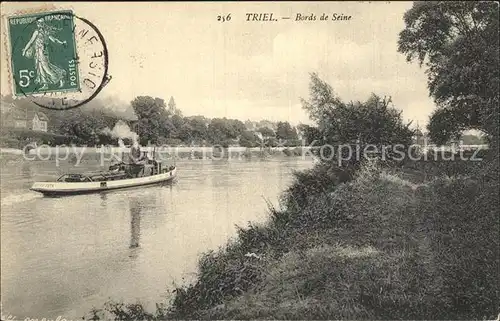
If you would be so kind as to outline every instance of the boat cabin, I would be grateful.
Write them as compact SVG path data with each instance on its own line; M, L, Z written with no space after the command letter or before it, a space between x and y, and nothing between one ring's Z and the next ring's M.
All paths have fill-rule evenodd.
M162 168L162 164L161 161L152 160L147 160L141 164L131 164L119 163L110 166L108 171L89 172L82 174L66 174L59 177L58 182L94 182L109 181L144 177L156 175L173 170L176 167L172 166L168 168Z

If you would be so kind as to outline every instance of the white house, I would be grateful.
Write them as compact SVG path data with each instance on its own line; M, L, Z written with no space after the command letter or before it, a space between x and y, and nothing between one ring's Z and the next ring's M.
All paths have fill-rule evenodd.
M2 113L2 118L3 126L8 127L21 128L30 129L36 131L40 131L47 132L48 128L48 117L44 113L40 112L29 111L23 108L19 108L14 106L4 113Z
M47 132L47 126L48 118L44 113L40 112L35 112L32 121L32 130L37 131L42 131Z

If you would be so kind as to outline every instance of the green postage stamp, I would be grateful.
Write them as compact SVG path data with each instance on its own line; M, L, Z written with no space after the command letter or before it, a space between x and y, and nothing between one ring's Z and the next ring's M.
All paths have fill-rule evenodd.
M80 90L77 49L76 50L74 16L72 12L68 10L8 17L8 26L10 45L11 74L13 85L13 91L16 96L42 94L53 92L74 92Z

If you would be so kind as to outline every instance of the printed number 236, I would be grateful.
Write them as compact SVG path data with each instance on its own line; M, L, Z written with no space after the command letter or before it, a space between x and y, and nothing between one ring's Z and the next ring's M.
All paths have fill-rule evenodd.
M220 16L222 15L217 16L217 21L226 22L226 21L230 21L231 19L231 14L226 15L228 16Z
M19 85L22 87L28 87L30 83L30 78L33 78L34 76L34 71L22 70L20 70L19 73L19 79L20 77Z

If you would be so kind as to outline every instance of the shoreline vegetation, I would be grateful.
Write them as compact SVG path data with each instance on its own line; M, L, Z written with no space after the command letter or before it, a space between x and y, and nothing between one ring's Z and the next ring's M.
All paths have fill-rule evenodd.
M479 162L443 157L437 161L394 160L349 159L339 164L321 157L311 170L294 173L294 182L283 192L277 205L269 204L268 222L237 227L237 236L222 247L202 254L194 281L180 284L172 291L169 302L157 304L157 311L146 311L141 303L107 302L104 307L97 307L86 316L87 320L243 319L375 319L492 320L498 318L500 309L499 273L500 267L500 227L498 216L500 199L499 128L499 81L498 4L486 2L416 2L404 15L405 28L399 33L398 52L404 54L409 62L417 62L427 71L429 92L437 107L429 117L428 136L435 144L442 145L460 137L466 130L474 129L483 132L489 148L483 151L483 160ZM319 145L337 146L355 141L363 145L392 146L400 144L408 146L423 133L402 120L402 106L394 107L391 97L372 95L365 101L343 101L317 73L311 73L308 98L300 101L315 125L309 128L306 136L320 141Z
M155 159L165 162L174 162L178 160L208 160L212 161L229 160L258 160L298 158L320 163L322 151L319 147L295 147L255 148L235 147L224 148L212 147L174 147L160 151L155 147L140 148L151 157L155 153ZM107 166L111 163L127 155L130 151L130 147L92 147L62 146L61 148L55 147L32 149L25 151L18 149L0 148L0 160L7 161L18 161L20 157L29 160L36 160L53 161L58 167L62 162L67 161L77 167L88 162L100 161L101 166ZM414 165L421 169L425 167L427 171L433 171L433 167L444 168L442 167L453 168L459 164L463 167L463 162L444 162L443 159L450 160L459 159L463 161L467 160L472 163L480 163L488 152L488 146L478 145L471 149L454 149L450 147L426 148L421 146L411 155ZM336 158L342 156L337 152L332 158L332 162L343 161ZM367 153L366 158L374 158L371 156Z
M269 220L265 223L239 227L236 237L217 250L204 253L199 261L196 281L177 287L172 293L171 302L158 304L156 312L146 311L141 303L107 302L103 308L93 310L84 319L91 320L244 319L494 319L498 311L498 254L500 229L497 221L498 181L494 171L484 175L486 168L495 168L498 176L498 160L469 169L469 175L462 175L469 163L456 164L455 169L436 167L434 173L409 163L399 167L372 160L356 168L336 168L323 163L307 171L295 173L294 183L282 194L279 209L269 204Z
M295 157L300 157L304 159L312 159L313 155L308 153L305 148L299 147L251 148L239 147L220 149L212 147L173 147L165 151L161 152L156 151L156 158L164 161L171 162L177 160L220 160L229 159L234 160L271 159ZM83 163L89 160L98 160L101 158L107 160L105 165L113 160L112 155L120 158L121 152L128 154L130 148L126 147L122 149L120 147L106 148L102 149L93 147L73 147L69 146L67 150L64 148L57 150L57 148L49 148L31 149L26 154L23 150L17 149L0 148L0 158L10 159L9 158L17 159L20 157L33 160L37 159L58 162L68 160L74 160L78 159ZM148 152L151 157L154 150L153 146L148 148L140 148L144 152Z
M370 159L346 159L342 164L320 157L312 169L294 173L294 181L282 194L277 206L268 203L269 217L266 223L237 227L237 235L224 246L200 255L195 281L178 284L170 294L170 301L156 304L156 311L147 311L142 303L108 301L101 307L94 308L84 319L91 320L244 319L495 319L499 311L498 272L500 266L498 250L500 246L498 217L499 191L499 165L497 137L489 135L490 148L482 151L482 162L444 157L427 161ZM361 138L361 145L411 145L415 131L403 122L400 112L389 104L389 100L373 95L366 102L344 103L334 94L333 89L316 75L311 74L311 99L303 104L312 116L316 115L324 144L340 145Z

